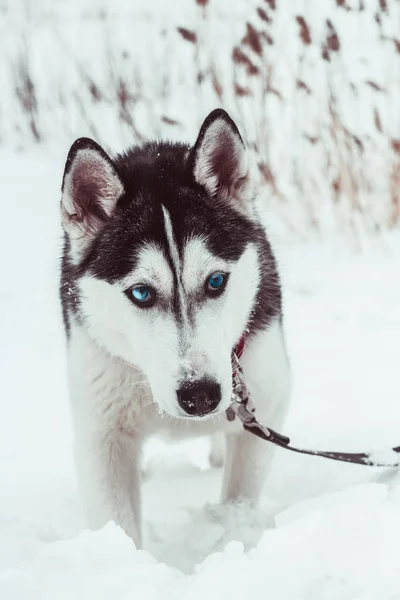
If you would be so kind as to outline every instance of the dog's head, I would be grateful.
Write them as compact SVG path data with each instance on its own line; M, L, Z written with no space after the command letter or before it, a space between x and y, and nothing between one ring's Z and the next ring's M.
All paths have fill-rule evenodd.
M215 110L206 118L193 149L183 145L153 144L131 150L113 160L94 142L85 138L76 141L70 151L65 168L61 209L66 238L66 268L77 292L74 301L76 317L94 339L111 353L138 367L148 379L154 400L160 409L174 416L201 416L218 413L229 407L231 394L231 352L249 323L259 297L261 229L252 218L252 186L245 147L234 123L223 110Z

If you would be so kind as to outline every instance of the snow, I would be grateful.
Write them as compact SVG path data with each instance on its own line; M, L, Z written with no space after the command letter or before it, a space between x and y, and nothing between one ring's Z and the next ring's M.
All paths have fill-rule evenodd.
M396 600L400 595L400 571L398 567L398 541L400 534L400 478L397 470L341 464L276 450L274 465L259 509L218 505L222 469L209 469L206 439L171 447L157 440L147 448L144 493L146 533L145 550L136 550L132 541L112 522L98 532L85 530L72 461L72 440L64 367L64 341L57 292L61 233L58 220L60 178L67 147L48 153L45 149L16 154L0 150L0 196L3 208L0 223L0 247L2 282L0 289L0 373L2 384L0 409L0 599L4 600L123 600L239 599L272 597L276 600ZM354 253L340 238L323 243L315 239L303 246L275 241L284 280L287 341L294 372L294 394L290 414L284 428L294 444L330 450L374 451L374 456L388 456L377 451L399 444L400 405L398 399L398 350L400 346L400 285L399 280L400 236L393 233L375 240L366 239L362 253Z

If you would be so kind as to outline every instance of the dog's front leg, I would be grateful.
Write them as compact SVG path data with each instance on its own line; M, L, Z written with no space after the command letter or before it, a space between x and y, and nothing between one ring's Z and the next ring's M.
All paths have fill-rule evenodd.
M249 432L244 431L238 434L227 434L227 457L225 466L222 497L224 503L231 502L244 501L256 507L273 457L274 449L265 441L256 437Z
M120 431L115 426L107 429L93 427L89 431L83 427L76 431L75 446L76 462L81 496L89 527L96 529L100 528L106 523L111 520L122 527L127 534L132 538L137 546L141 547L141 513L140 490L140 452L141 442Z
M136 412L137 400L135 396L137 373L120 361L112 359L109 354L91 340L86 332L77 327L72 330L69 343L69 383L75 438L75 459L82 502L86 513L88 526L98 529L110 520L121 526L137 545L141 546L140 507L140 455L142 438L137 431L137 417Z
M241 361L245 381L255 409L256 418L263 424L279 431L282 425L287 409L290 391L290 370L280 321L276 320L267 329L259 333L249 343L246 348ZM223 502L233 502L239 500L244 500L256 505L259 499L274 453L274 447L266 441L258 438L248 431L241 431L227 434L227 448L222 497Z

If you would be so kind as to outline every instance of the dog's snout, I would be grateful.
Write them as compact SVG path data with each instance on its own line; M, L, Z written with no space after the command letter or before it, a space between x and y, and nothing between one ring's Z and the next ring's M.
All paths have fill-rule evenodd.
M219 384L205 380L194 382L181 386L177 391L178 402L181 407L188 415L195 416L204 416L214 411L220 402L221 400L221 388Z

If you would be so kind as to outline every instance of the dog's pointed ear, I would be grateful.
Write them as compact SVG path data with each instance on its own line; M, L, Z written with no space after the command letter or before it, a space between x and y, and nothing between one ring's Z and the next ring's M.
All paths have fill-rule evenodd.
M252 192L247 151L236 125L226 112L221 109L216 109L209 114L202 126L196 142L191 152L188 164L197 183L203 186L212 197L229 201L238 208L246 210L246 202L251 199Z
M67 158L62 185L62 198L61 203L62 217L64 228L71 240L79 240L81 244L91 239L101 228L112 214L118 200L124 192L124 187L111 159L101 147L91 139L85 138L80 138L72 145Z

